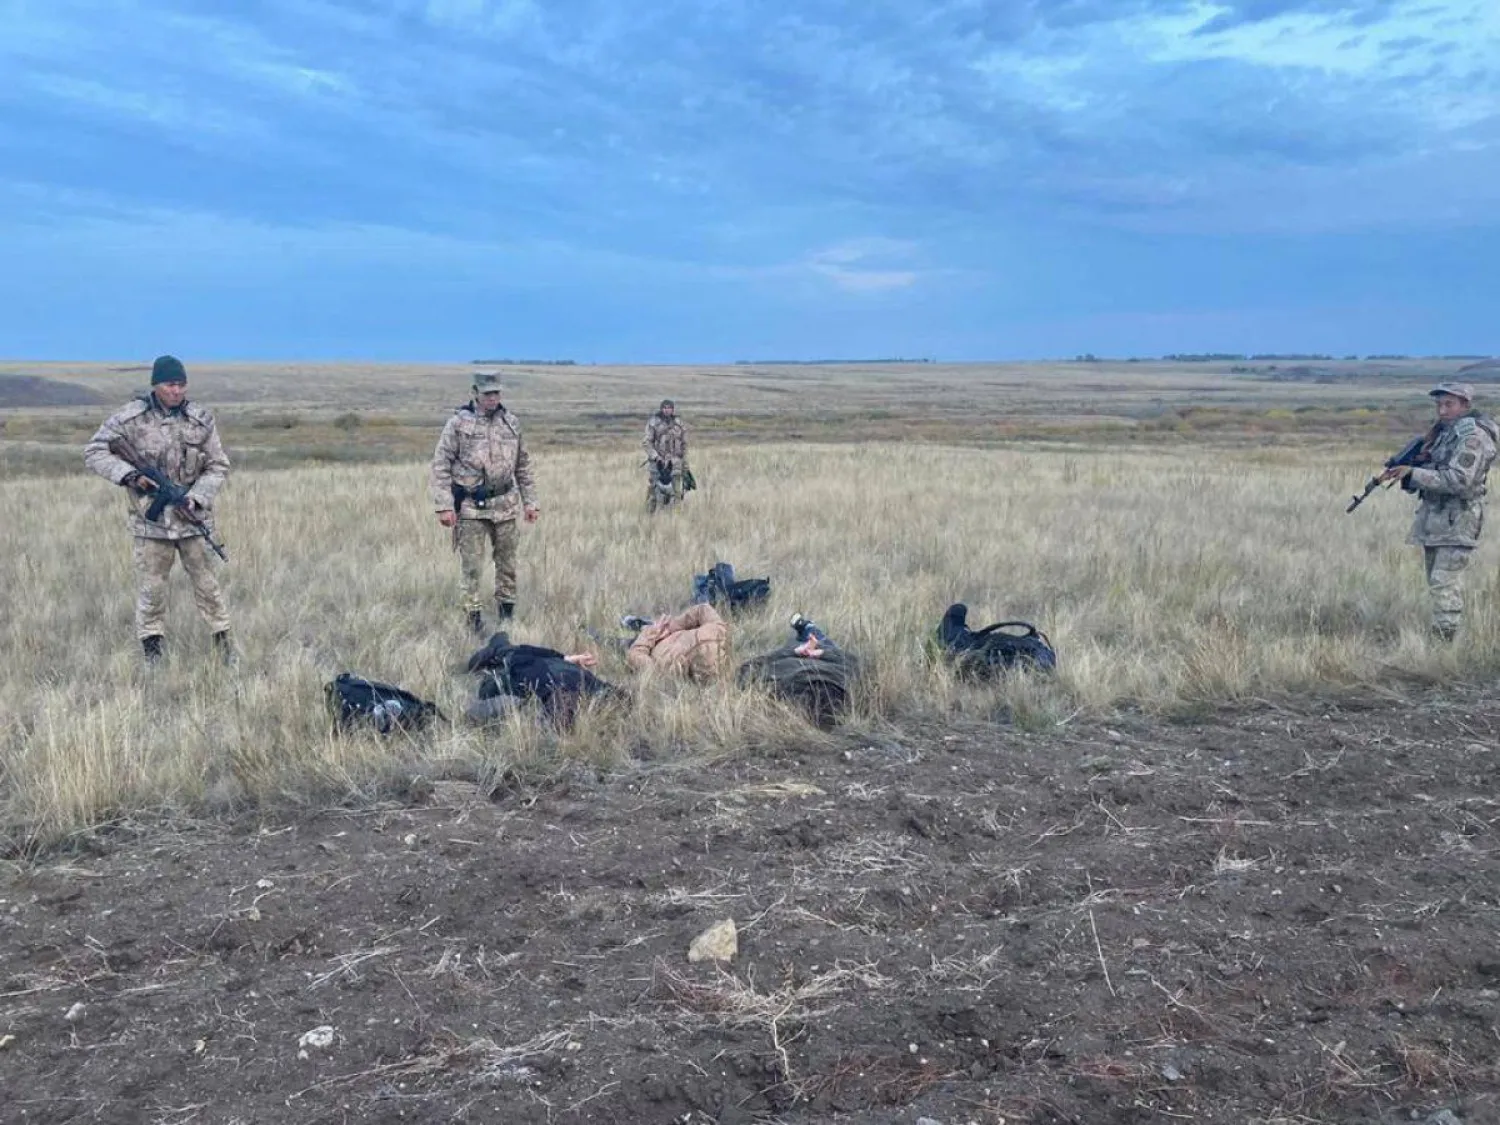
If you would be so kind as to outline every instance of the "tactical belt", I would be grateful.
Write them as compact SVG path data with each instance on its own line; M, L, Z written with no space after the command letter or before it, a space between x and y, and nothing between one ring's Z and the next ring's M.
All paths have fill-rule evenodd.
M468 500L478 509L487 509L494 500L504 497L514 490L516 482L512 479L499 486L484 484L472 489L456 484L452 484L452 492L456 512L464 501Z

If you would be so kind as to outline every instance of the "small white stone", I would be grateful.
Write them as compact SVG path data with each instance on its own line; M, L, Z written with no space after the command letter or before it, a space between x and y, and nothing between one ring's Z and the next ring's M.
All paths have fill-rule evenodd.
M299 1047L304 1048L310 1047L321 1048L328 1048L333 1044L335 1037L335 1029L328 1025L321 1025L303 1033L298 1042Z
M688 960L695 963L706 960L725 962L732 961L738 954L737 930L733 918L728 918L721 921L697 936L691 944L688 954Z

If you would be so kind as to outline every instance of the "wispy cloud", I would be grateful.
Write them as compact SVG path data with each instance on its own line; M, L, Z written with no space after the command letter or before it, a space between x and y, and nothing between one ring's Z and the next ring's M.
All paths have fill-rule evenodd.
M1100 235L1341 238L1352 232L1494 230L1500 196L1500 7L1489 0L888 0L810 0L774 11L746 0L660 0L629 6L598 0L241 0L207 8L190 0L0 0L0 194L10 186L0 232L64 230L74 216L159 231L165 215L181 213L174 237L208 239L216 227L336 254L354 242L410 232L412 256L439 263L465 244L564 258L725 279L789 269L833 295L922 301L935 282L998 286L973 259L1056 238L1076 252Z
M867 238L849 241L819 250L810 256L808 263L813 272L831 282L840 289L856 293L876 293L904 289L916 284L922 275L916 269L892 267L910 261L917 255L917 247L912 243L883 238Z

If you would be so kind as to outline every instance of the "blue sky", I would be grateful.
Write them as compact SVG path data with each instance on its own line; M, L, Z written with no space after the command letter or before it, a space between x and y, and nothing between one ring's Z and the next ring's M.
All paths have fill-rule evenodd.
M1500 2L1480 0L527 0L0 0L0 355L34 358L150 357L463 359L494 355L654 362L890 355L969 359L1186 351L1487 352L1500 349Z

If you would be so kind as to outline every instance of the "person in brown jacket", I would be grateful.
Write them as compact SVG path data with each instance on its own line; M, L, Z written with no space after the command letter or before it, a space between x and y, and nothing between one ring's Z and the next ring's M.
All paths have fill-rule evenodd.
M729 659L729 626L711 605L698 604L678 615L664 615L644 626L629 647L626 657L628 666L638 674L655 669L674 675L700 680L715 679L725 673Z
M539 517L531 462L516 417L502 405L499 375L487 372L474 379L473 400L449 418L435 448L430 471L431 495L439 524L454 531L454 548L460 557L462 606L470 629L481 637L484 633L480 581L486 553L492 554L495 570L494 594L497 616L502 625L513 617L517 593L518 515L533 524Z

